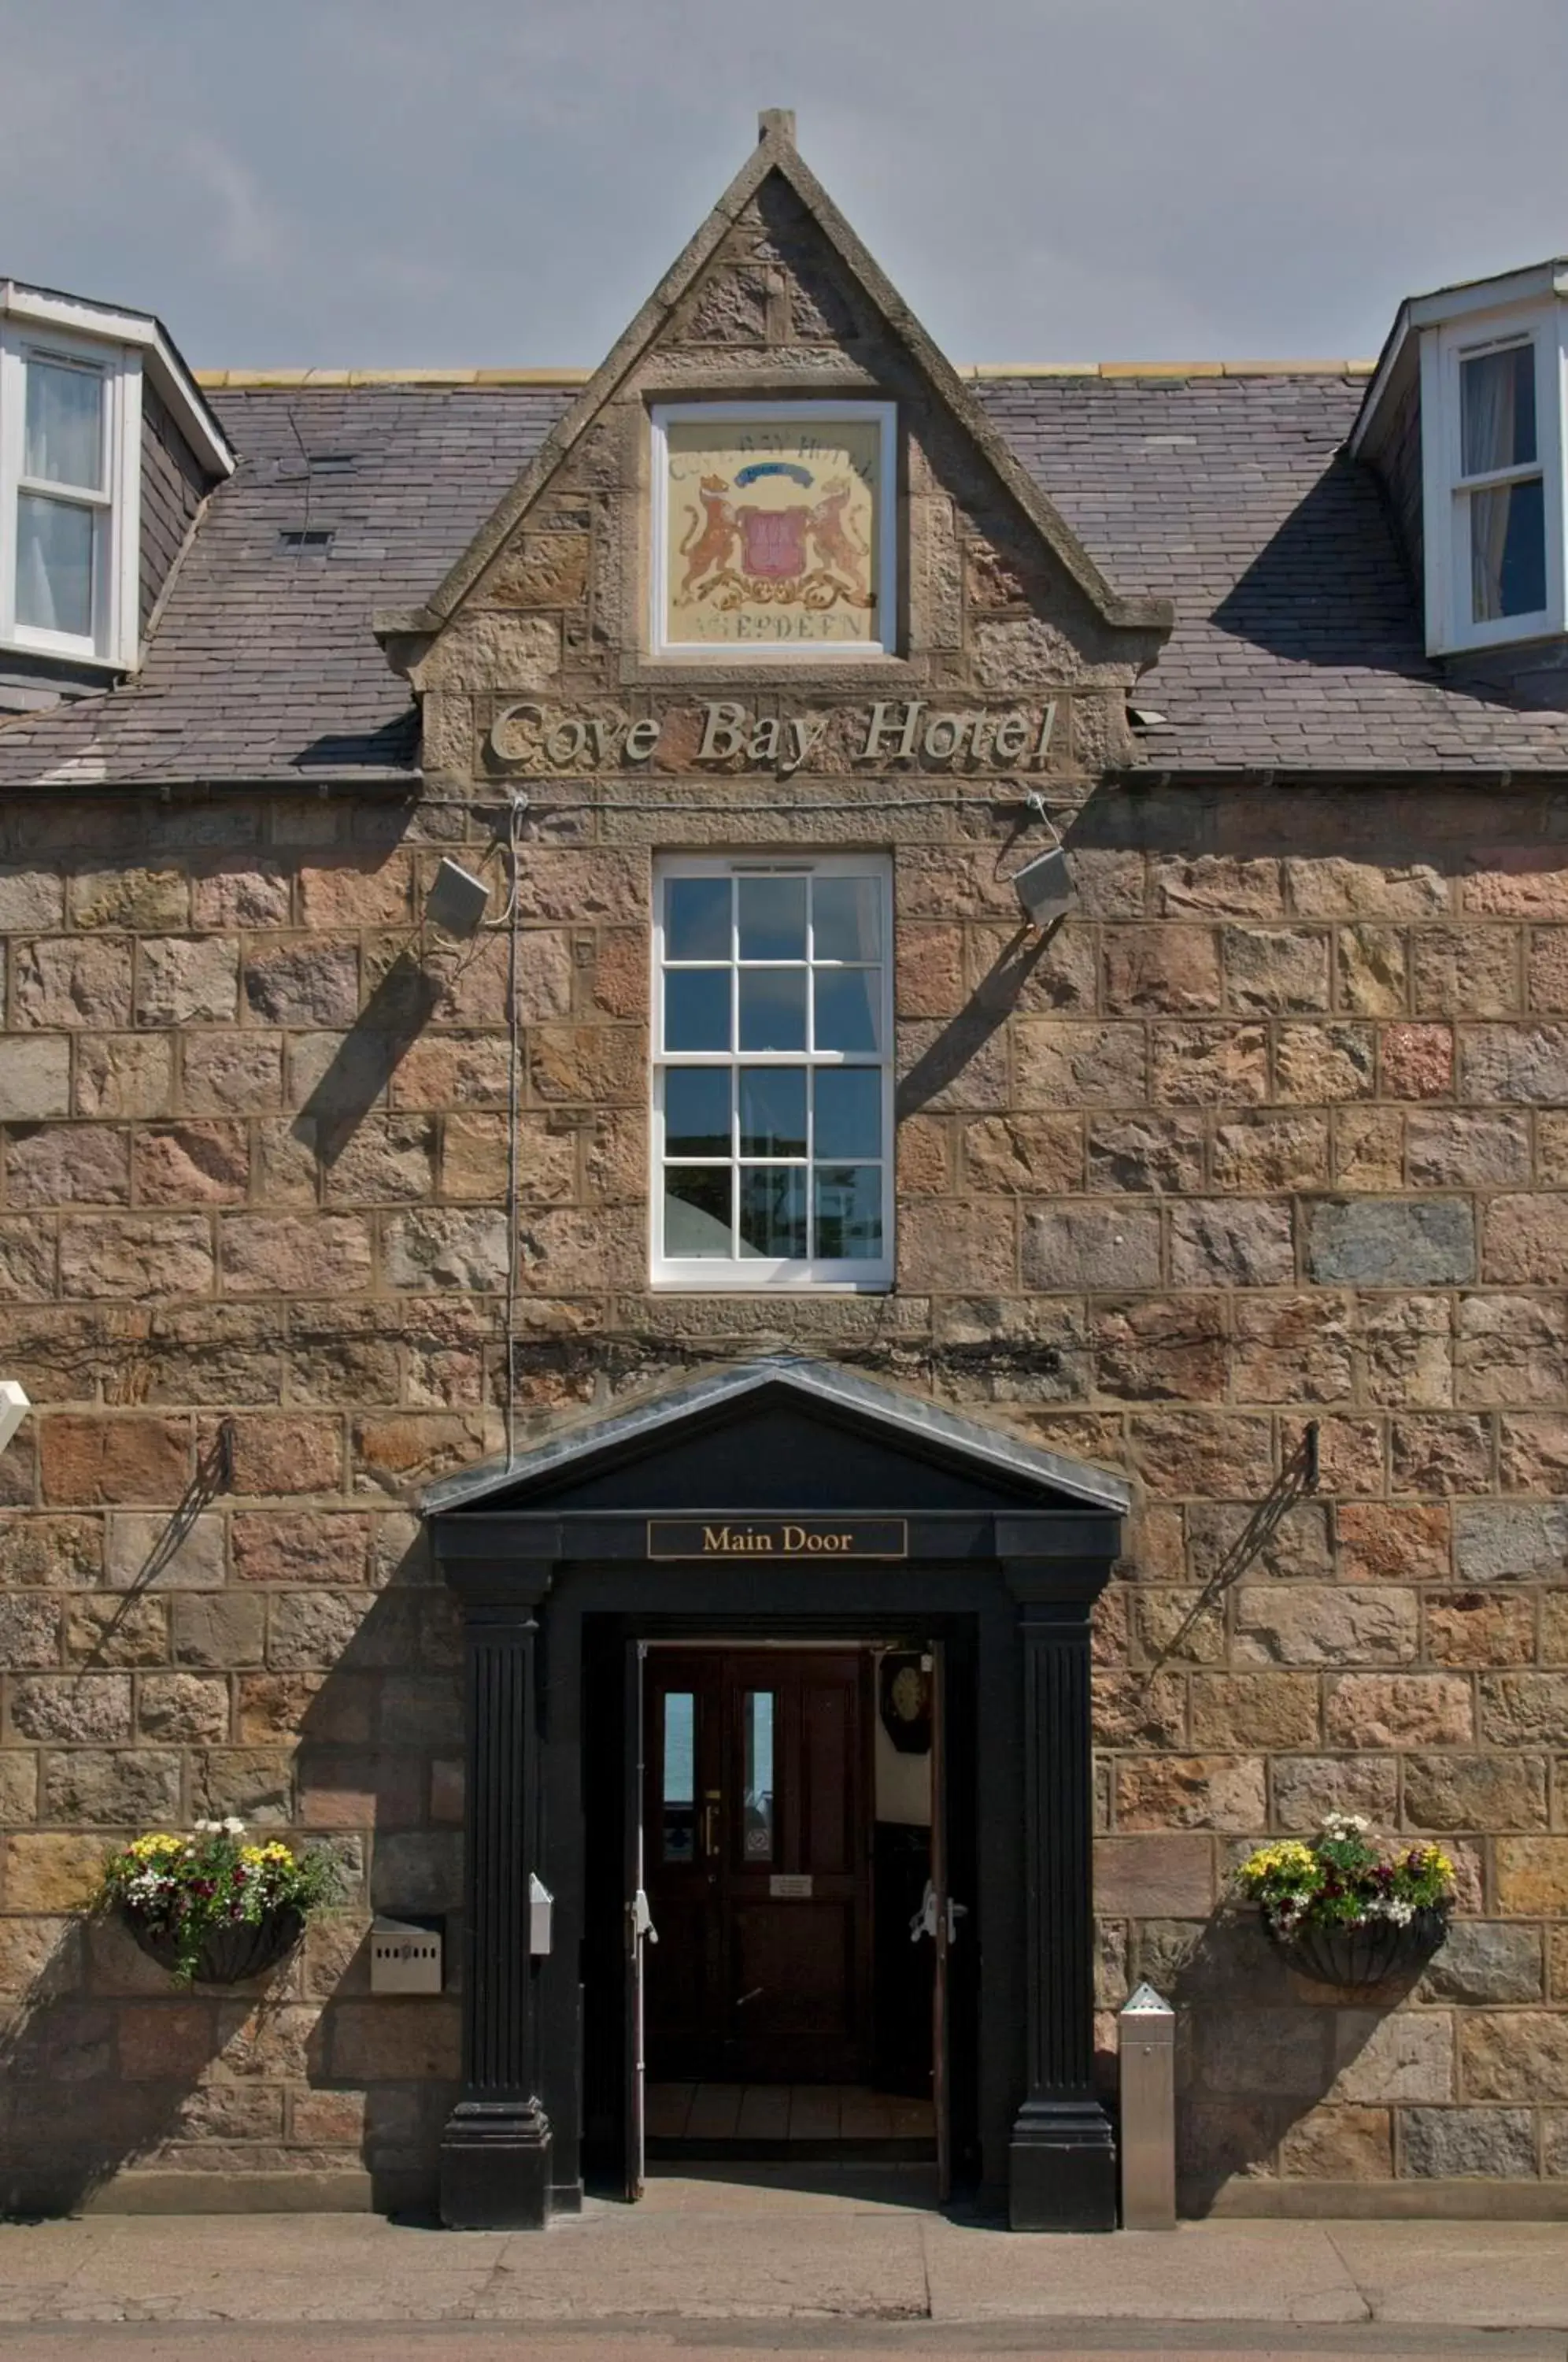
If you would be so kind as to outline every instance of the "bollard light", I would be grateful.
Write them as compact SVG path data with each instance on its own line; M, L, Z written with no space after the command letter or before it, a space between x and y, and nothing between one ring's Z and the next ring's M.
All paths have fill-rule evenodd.
M1147 1982L1140 1984L1119 2013L1122 2228L1171 2232L1176 2229L1174 2010Z

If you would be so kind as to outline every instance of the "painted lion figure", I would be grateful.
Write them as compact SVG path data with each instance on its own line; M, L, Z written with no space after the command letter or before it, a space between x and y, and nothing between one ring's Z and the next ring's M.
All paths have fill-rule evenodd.
M690 509L688 525L677 553L688 562L678 597L682 603L690 602L703 576L727 570L738 542L740 528L729 497L730 488L725 479L712 474L701 477L699 488L700 508Z

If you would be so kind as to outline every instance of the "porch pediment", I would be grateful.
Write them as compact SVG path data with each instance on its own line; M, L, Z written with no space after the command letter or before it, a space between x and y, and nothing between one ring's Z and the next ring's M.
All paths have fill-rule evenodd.
M573 1423L506 1462L490 1462L431 1488L422 1507L436 1523L440 1553L507 1526L536 1556L627 1555L634 1520L677 1518L897 1518L914 1522L911 1555L933 1555L946 1540L955 1555L1008 1555L1008 1535L1023 1556L1055 1530L1057 1552L1071 1539L1092 1558L1114 1554L1117 1527L1131 1496L1122 1480L828 1363L771 1356L716 1370L608 1416Z

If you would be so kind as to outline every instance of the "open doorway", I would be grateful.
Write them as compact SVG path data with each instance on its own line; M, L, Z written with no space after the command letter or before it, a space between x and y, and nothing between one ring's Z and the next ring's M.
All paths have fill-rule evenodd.
M642 2151L651 2160L933 2163L944 2188L973 2158L975 1960L972 1659L940 1638L899 1638L624 1640L621 1844L606 1824L613 1808L603 1748L590 1792L590 1850L603 1938L589 1953L587 1984L588 2125L597 2178L636 2192ZM611 1863L621 1861L618 1959L610 1948ZM629 2015L618 2077L611 2076L615 2000Z

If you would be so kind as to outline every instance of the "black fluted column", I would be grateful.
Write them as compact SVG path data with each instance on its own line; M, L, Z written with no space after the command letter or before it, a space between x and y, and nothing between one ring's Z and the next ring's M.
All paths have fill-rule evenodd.
M1019 1600L1023 1721L1023 1886L1025 1915L1026 2089L1010 2142L1010 2213L1012 2228L1022 2230L1110 2230L1116 2223L1116 2163L1111 2125L1093 2085L1092 1731L1089 1614L1110 1568L1097 1563L1072 1568L1083 1584L1063 1596L1064 1570L1010 1561L1004 1572Z
M535 1660L537 1631L531 1601L466 1601L467 1757L462 2095L444 2130L440 2165L441 2213L449 2228L542 2228L549 2215L551 2129L537 2094L536 1966L529 1953L529 1880L537 1844L537 1749Z

